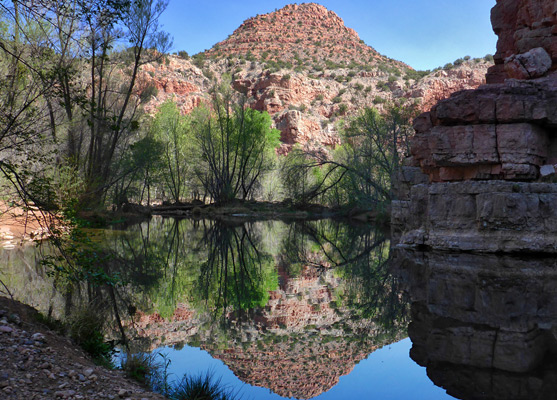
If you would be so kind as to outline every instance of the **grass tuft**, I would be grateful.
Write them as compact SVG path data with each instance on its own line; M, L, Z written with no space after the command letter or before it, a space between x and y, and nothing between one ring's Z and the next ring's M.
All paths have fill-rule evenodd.
M214 379L214 376L212 372L207 372L205 375L201 374L197 376L184 376L181 382L176 385L171 392L169 397L173 400L235 400L240 399L239 395L231 389L221 383L221 379Z

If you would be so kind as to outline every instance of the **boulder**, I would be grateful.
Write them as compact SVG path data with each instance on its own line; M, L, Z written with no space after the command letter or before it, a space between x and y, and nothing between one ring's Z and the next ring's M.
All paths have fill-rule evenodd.
M549 71L552 65L552 60L548 53L543 48L539 47L522 54L517 55L513 55L505 59L505 70L507 73L508 77L518 79L524 79L537 78L543 76Z

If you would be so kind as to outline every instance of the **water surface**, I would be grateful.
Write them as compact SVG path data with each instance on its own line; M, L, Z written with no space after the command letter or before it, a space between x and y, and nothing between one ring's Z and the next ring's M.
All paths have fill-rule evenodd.
M170 381L209 371L246 398L263 399L294 398L344 399L349 398L412 399L555 399L556 388L557 264L553 259L527 258L392 250L382 231L372 226L329 220L298 222L251 222L153 218L148 222L124 228L89 232L103 255L99 259L106 273L117 277L124 285L109 287L86 284L68 286L60 276L49 274L38 261L49 249L22 248L2 251L1 278L22 301L64 319L86 304L94 304L98 313L115 327L119 317L134 352L161 354L155 357L169 361L167 374ZM110 336L118 338L121 330L115 329Z

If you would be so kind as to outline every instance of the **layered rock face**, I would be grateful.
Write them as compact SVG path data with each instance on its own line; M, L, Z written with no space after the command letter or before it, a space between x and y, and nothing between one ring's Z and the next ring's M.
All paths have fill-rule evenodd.
M496 66L492 67L487 75L488 83L502 83L506 77L521 77L512 75L516 72L517 62L517 56L529 53L532 49L543 49L549 57L549 69L553 70L557 69L557 3L552 0L498 0L496 5L492 10L491 19L494 31L499 37L497 45L497 52L494 57ZM547 58L538 50L534 54L530 54L518 61L519 64L524 64L526 60L534 58Z
M557 353L557 277L555 260L548 258L527 259L508 256L421 252L399 250L395 254L398 271L410 295L412 319L408 332L413 344L410 355L419 364L427 368L428 375L435 384L446 389L449 394L461 399L554 399L557 388L557 366L554 361Z
M430 184L425 184L416 169L400 174L400 200L393 205L393 229L396 237L405 245L424 245L434 248L455 250L557 252L556 229L550 222L554 220L553 208L557 186L551 183L557 161L557 77L554 48L557 43L557 37L554 33L557 4L553 1L527 0L499 1L492 13L495 31L499 34L497 65L486 75L491 82L503 79L503 83L484 85L475 90L462 91L439 103L415 120L414 126L416 133L412 146L413 165L420 168L427 177ZM515 79L510 76L518 77L535 79ZM422 214L411 214L419 209Z

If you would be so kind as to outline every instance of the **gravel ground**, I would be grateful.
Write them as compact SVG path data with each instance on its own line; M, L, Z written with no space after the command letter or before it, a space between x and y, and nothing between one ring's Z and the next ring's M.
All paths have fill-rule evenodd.
M95 365L86 354L68 339L57 334L37 322L36 311L32 308L0 296L0 399L10 400L55 399L165 399L163 396L149 392L136 383L127 379L121 371L108 370Z

